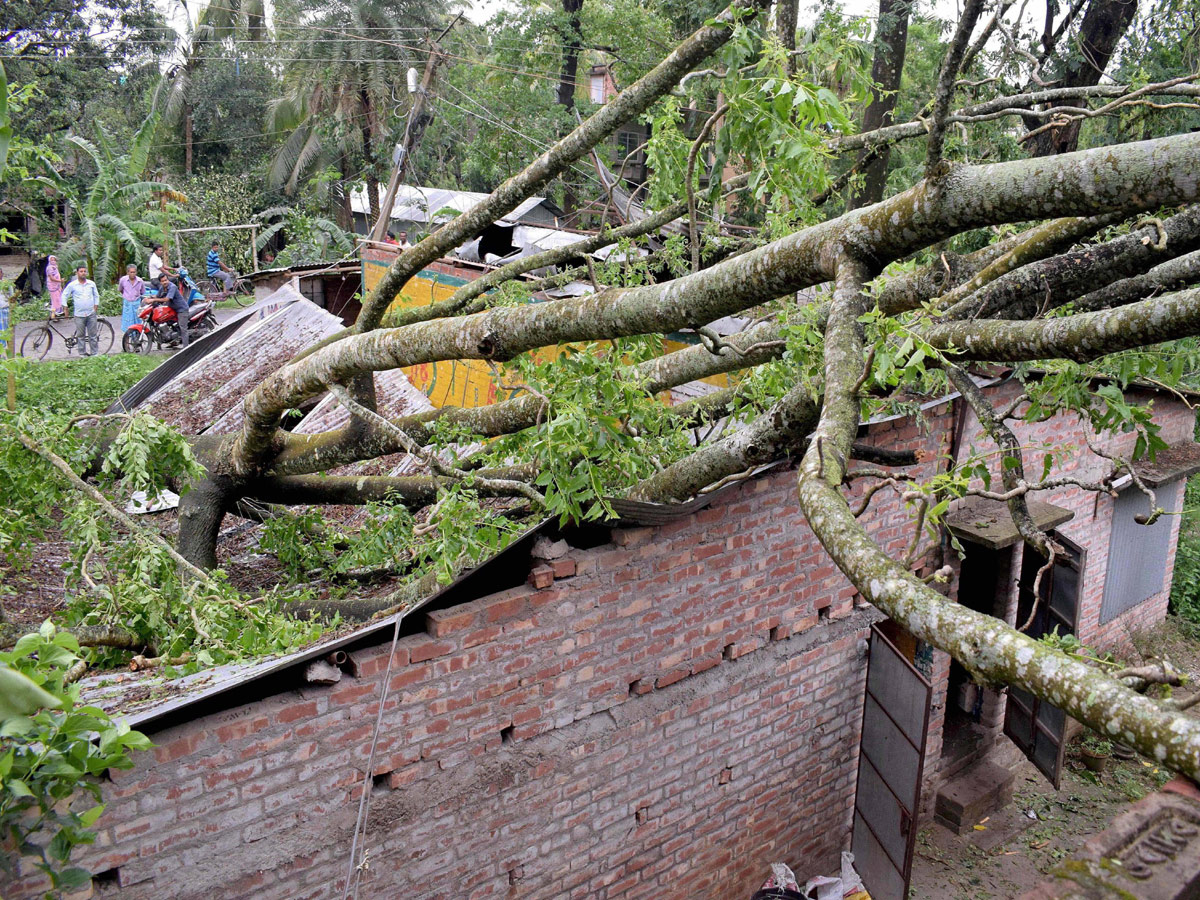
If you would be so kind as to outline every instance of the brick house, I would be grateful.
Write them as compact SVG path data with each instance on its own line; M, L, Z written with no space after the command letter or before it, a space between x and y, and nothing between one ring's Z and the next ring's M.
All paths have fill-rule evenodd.
M957 664L886 625L871 638L881 614L863 603L808 530L795 498L795 471L785 462L681 507L623 505L617 525L558 531L545 524L436 595L402 622L392 653L393 619L376 622L285 658L212 670L155 691L138 681L91 680L90 699L115 707L156 742L131 771L112 773L98 840L76 860L95 874L94 894L136 898L326 898L343 896L364 780L371 802L358 897L749 898L773 861L786 861L804 877L836 870L839 852L853 844L874 897L902 896L914 819L934 815L938 790L990 751L1005 749L1005 694L966 688ZM1145 498L1125 492L1116 500L1070 488L1045 495L1035 514L1078 552L1053 579L1051 609L1086 642L1107 645L1165 616L1179 517L1136 533L1130 523ZM1029 590L1028 569L1004 511L973 506L950 517L965 554L949 587L962 603L1018 619ZM927 404L921 420L901 416L864 425L862 439L883 447L921 451L919 478L936 474L949 454L985 442L973 416L953 396ZM1144 473L1178 509L1183 476L1196 469L1192 410L1171 394L1131 390L1132 402L1152 401L1163 438L1176 447ZM1020 428L1025 446L1046 441L1074 448L1058 471L1098 478L1112 463L1089 452L1075 417ZM912 540L911 519L894 492L884 491L863 518L876 539L899 558ZM1057 752L1052 711L1034 709L1039 726L1009 718L1008 729L1038 760ZM9 900L37 895L36 877L0 887ZM305 674L322 659L337 667L336 683L314 683ZM365 773L384 683L388 688L373 766ZM986 388L998 405L1017 388L1000 381ZM1128 452L1131 435L1103 441L1107 452ZM569 544L564 554L545 552L548 539ZM881 737L879 707L895 733ZM877 800L882 779L892 799Z

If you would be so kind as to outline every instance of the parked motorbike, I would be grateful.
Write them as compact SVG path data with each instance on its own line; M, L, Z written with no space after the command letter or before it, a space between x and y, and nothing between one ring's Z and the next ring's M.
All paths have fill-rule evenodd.
M122 336L122 349L126 352L140 352L147 353L159 347L177 343L181 340L177 314L174 308L163 299L154 296L146 298L138 313L139 322L129 327ZM189 337L202 335L215 329L219 324L213 311L214 302L206 300L193 303L189 310Z

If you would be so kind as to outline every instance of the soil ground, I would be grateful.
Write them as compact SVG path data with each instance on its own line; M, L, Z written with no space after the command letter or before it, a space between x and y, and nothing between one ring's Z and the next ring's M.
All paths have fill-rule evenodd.
M935 823L920 831L915 848L910 900L1013 900L1040 883L1046 873L1072 854L1092 836L1104 831L1111 819L1131 803L1158 789L1174 774L1141 756L1128 761L1109 759L1106 773L1097 777L1082 766L1077 741L1068 747L1061 789L1057 790L1030 764L1024 761L1017 771L1013 803L979 822L973 831L960 836ZM1151 631L1133 637L1134 646L1145 651L1145 656L1162 655L1191 675L1192 685L1200 684L1200 635L1185 623L1172 619ZM1193 688L1185 688L1179 696L1186 696Z

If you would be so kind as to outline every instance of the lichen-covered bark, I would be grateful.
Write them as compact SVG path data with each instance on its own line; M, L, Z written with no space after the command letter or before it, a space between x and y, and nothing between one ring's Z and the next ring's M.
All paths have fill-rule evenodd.
M1024 463L1021 445L1013 431L999 418L982 391L965 371L957 366L948 363L944 367L952 383L969 405L987 434L999 448L1001 456L1000 474L1006 492L1015 492L1025 482ZM1038 528L1029 510L1026 495L1014 493L1006 502L1019 533L1025 542L1048 559L1051 551L1046 534Z
M1084 362L1110 353L1196 334L1200 329L1200 289L1189 289L1114 309L1035 321L1009 320L979 320L932 325L921 330L921 336L936 348L955 351L960 358L998 362L1011 362L1058 358Z
M864 351L856 320L862 307L852 302L853 282L861 277L847 263L847 273L839 278L839 297L835 300L826 332L826 400L814 439L800 466L798 485L800 503L810 527L834 562L868 601L901 623L915 636L945 651L965 665L979 681L986 684L1018 686L1057 705L1097 731L1134 746L1193 778L1200 775L1200 722L1167 710L1095 669L1028 638L1000 620L954 603L925 585L887 556L856 521L839 489L843 472L828 449L848 447L858 423L857 387Z
M1089 236L1119 218L1116 214L1093 217L1071 217L1052 221L1030 230L1021 241L993 261L974 276L940 298L938 306L947 309L947 315L953 316L957 304L984 288L994 289L995 283L1005 275L1062 252L1078 241Z
M775 461L801 446L817 421L817 405L810 385L798 384L766 412L746 427L720 440L705 446L640 483L629 495L631 499L662 503L686 500L702 489L725 478L745 471L755 466Z
M1016 685L1056 705L1100 733L1136 747L1161 762L1194 778L1200 777L1200 722L1166 709L1092 668L1023 635L1002 621L952 602L926 586L890 559L869 538L851 514L842 496L829 482L802 471L798 496L811 528L836 564L872 604L904 625L914 636L947 652L965 665L982 684Z
M436 501L439 488L448 480L434 476L331 476L302 475L258 479L248 486L245 496L263 502L290 505L362 505L386 500L417 510ZM483 480L513 480L530 481L537 474L533 466L514 466L501 469L485 469L475 473ZM480 495L495 496L498 492L481 483L477 488Z
M660 63L520 172L507 180L479 204L428 236L397 259L364 302L356 327L359 332L368 332L378 326L385 311L404 284L423 268L473 236L514 208L626 122L633 120L674 87L684 75L727 41L732 33L731 21L756 7L748 6L727 9L680 44Z
M954 169L934 182L925 182L874 207L854 211L668 284L609 291L587 297L490 311L469 317L421 323L402 329L357 335L324 348L270 376L245 402L246 421L232 452L232 471L245 475L263 468L276 445L276 427L283 411L361 373L450 359L477 358L503 360L539 346L658 332L699 325L831 278L836 260L846 251L878 266L965 229L1003 222L1094 213L1099 210L1135 211L1164 204L1193 201L1200 193L1200 133L1093 150L1050 158Z
M1173 290L1200 282L1200 251L1194 251L1154 267L1144 274L1123 280L1086 294L1074 301L1074 310L1078 312L1093 311L1114 307L1144 299L1161 292Z
M1043 308L1055 308L1085 293L1133 275L1141 274L1161 261L1200 248L1200 205L1194 205L1162 222L1147 223L1125 235L1103 243L1089 246L1015 269L947 308L945 315L950 318L998 317L1011 318L1031 317Z
M458 314L470 308L471 303L487 291L519 276L537 269L562 263L593 252L621 240L640 236L656 230L673 221L687 212L687 200L680 200L647 217L615 229L602 229L600 233L563 247L544 251L515 261L492 271L460 288L446 300L428 306L405 309L384 317L381 325L391 328ZM735 190L747 184L748 176L742 174L723 186L725 190Z
M651 395L703 378L753 367L780 356L783 352L781 326L769 320L725 339L731 348L718 355L699 345L675 351L623 370L620 376L640 385ZM280 434L281 448L271 462L267 475L278 476L310 474L347 464L403 451L394 435L368 427L356 437L348 436L344 429L313 434ZM530 394L523 394L508 400L476 408L448 407L393 420L415 442L424 446L432 439L434 423L453 424L484 438L514 433L533 426L547 415L542 399Z
M987 121L1001 117L1022 115L1034 106L1052 105L1092 97L1112 100L1130 94L1135 88L1128 85L1113 84L1045 89L1001 97L964 107L947 116L946 123L952 124ZM927 128L925 121L916 120L882 127L877 129L839 137L826 143L831 151L841 153L875 147L925 135ZM1193 84L1178 84L1160 87L1150 95L1159 96L1200 97L1200 86Z

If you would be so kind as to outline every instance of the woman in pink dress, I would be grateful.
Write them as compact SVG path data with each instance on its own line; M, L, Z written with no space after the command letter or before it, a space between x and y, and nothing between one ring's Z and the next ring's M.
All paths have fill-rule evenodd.
M61 297L63 288L63 280L59 271L56 257L52 255L48 257L45 280L51 299L52 315L57 317L63 314L63 306Z

